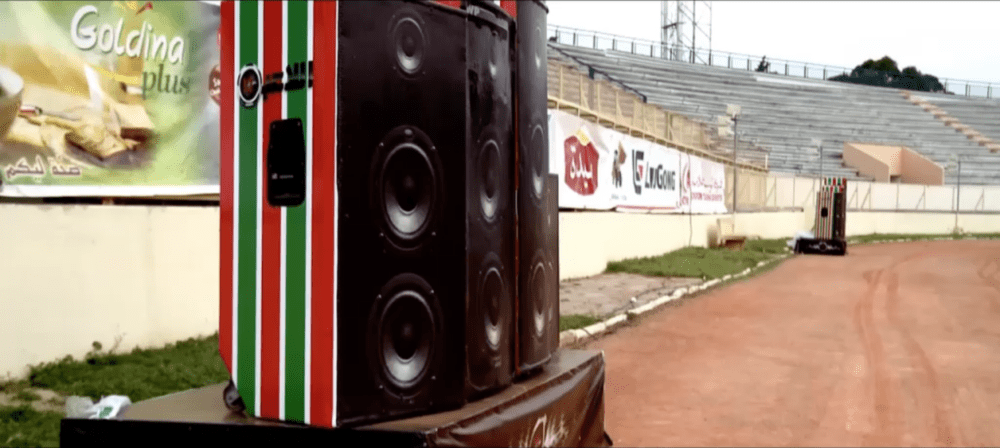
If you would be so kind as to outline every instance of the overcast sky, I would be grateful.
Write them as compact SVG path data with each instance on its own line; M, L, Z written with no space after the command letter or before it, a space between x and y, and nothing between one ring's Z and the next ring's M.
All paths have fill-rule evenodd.
M945 78L992 82L1000 80L1000 2L918 1L900 2L842 1L714 1L712 5L712 49L754 55L767 55L769 59L784 59L852 68L867 59L877 59L888 54L900 67L915 66L922 72ZM549 0L548 23L658 41L660 37L660 1L575 1Z

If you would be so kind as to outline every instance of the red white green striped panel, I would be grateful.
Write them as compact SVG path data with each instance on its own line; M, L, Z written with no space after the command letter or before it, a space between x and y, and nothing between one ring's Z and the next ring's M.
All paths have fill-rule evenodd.
M824 177L826 178L821 179L821 188L828 188L835 191L844 191L846 188L846 178Z
M817 198L816 225L816 239L832 239L833 232L834 212L834 198L835 192L829 190L819 191ZM823 208L827 208L827 216L823 218L822 213Z
M334 338L336 331L336 197L334 152L336 121L336 50L337 2L313 1L277 2L252 1L226 2L222 4L221 38L223 83L220 192L220 353L250 414L264 418L301 422L322 426L336 426L336 355ZM267 203L265 173L269 126L272 121L296 117L303 121L307 154L306 201L297 207L272 207ZM234 84L240 68L253 62L265 76L285 70L291 64L314 61L314 87L263 96L255 108L241 107Z

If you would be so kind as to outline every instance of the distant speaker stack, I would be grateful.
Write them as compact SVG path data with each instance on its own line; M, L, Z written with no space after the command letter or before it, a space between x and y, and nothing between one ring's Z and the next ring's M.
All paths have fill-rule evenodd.
M797 240L795 250L799 253L808 253L846 255L847 250L846 237L846 178L822 178L817 196L815 221L816 227L814 238Z
M545 365L558 346L558 183L548 170L545 33L547 10L542 2L518 2L515 9L492 2L346 2L222 3L223 69L233 77L224 81L222 162L220 350L234 381L226 402L259 417L325 426L357 425L456 408L500 390ZM294 26L314 26L300 34Z

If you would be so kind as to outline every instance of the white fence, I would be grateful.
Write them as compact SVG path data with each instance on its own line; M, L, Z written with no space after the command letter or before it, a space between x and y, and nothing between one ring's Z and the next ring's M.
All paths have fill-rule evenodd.
M923 211L956 212L956 200L960 200L959 212L1000 212L1000 186L961 186L960 195L957 186L934 186L856 181L847 181L847 209L854 211ZM767 180L766 192L763 202L764 208L811 208L815 203L815 196L820 179L770 176Z

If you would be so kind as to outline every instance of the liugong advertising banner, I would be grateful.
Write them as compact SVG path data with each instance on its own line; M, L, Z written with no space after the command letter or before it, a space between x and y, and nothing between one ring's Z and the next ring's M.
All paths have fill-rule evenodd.
M727 213L724 202L725 170L723 165L639 138L608 129L561 111L550 111L549 133L550 143L550 171L560 176L560 208L596 209L644 212L713 213Z
M219 47L218 42L219 6L197 1L0 1L0 185L2 196L134 196L207 194L218 193L219 102Z

